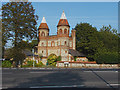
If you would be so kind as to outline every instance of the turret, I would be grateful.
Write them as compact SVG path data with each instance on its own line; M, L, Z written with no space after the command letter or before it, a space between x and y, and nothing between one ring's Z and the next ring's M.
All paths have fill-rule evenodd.
M57 35L60 36L69 36L69 29L70 27L67 19L65 15L64 10L63 12L60 19L58 24L57 27Z
M39 31L39 40L42 36L43 37L49 36L49 29L45 19L45 17L43 17L43 18L40 25L38 29Z

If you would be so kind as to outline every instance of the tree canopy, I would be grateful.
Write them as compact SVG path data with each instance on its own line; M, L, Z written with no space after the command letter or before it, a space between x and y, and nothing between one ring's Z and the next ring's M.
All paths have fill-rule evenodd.
M2 24L3 30L2 28L3 36L3 42L5 42L9 39L13 41L13 45L16 46L18 45L16 44L22 40L22 39L26 39L30 40L37 37L37 30L36 23L37 25L36 19L37 21L38 17L39 16L35 15L35 10L30 2L9 2L5 4L2 7Z
M36 27L37 23L38 17L39 16L35 15L35 10L32 5L31 2L9 2L3 5L2 6L2 35L3 39L2 37L3 49L8 40L12 40L13 47L13 51L14 51L12 55L13 55L13 59L18 62L20 58L15 58L18 57L20 56L18 55L22 55L22 52L20 52L21 50L19 49L23 49L24 45L27 45L27 42L23 42L23 39L25 39L29 41L31 41L33 39L37 39L37 25ZM16 51L18 50L20 50L17 54Z
M110 26L103 26L99 31L94 27L88 23L80 23L75 26L76 32L76 49L80 52L84 53L88 58L90 60L94 60L98 62L99 63L118 63L118 39L120 39L119 34L117 34L117 30L115 29L111 29L113 28L109 25Z

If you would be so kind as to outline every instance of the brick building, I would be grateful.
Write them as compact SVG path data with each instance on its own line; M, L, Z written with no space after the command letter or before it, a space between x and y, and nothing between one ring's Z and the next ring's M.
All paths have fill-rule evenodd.
M45 17L43 17L43 18L40 25L38 29L39 31L39 42L37 48L38 46L38 54L41 54L42 56L42 61L45 65L47 61L47 57L52 54L55 54L57 56L61 56L61 61L63 62L70 61L74 61L74 59L72 54L74 51L74 54L77 53L77 56L81 56L81 54L76 51L76 34L75 36L76 30L72 29L74 30L71 30L72 34L71 32L71 36L69 36L70 28L70 26L66 17L64 11L63 12L57 26L57 35L51 35L50 37L49 32L49 28L46 22ZM83 57L85 56L83 55L82 55Z

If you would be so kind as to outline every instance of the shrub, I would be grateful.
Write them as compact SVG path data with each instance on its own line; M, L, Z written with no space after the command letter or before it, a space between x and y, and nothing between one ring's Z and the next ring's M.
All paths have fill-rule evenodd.
M35 67L42 67L43 65L44 64L40 61L39 63L35 64Z
M57 61L61 61L61 56L58 56L58 57L54 54L53 54L49 55L49 57L47 59L47 65L52 66L56 66Z
M9 61L7 60L3 61L2 62L2 67L11 67L12 65L13 64Z
M115 64L119 63L119 61L118 52L104 52L100 53L97 57L96 62L98 63L111 64Z
M33 60L29 60L28 62L27 60L27 64L22 66L23 67L33 67ZM34 61L34 65L36 65L36 61Z

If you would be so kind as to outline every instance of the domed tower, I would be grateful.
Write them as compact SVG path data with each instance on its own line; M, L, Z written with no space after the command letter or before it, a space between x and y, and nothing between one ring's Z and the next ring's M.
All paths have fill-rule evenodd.
M40 25L38 29L39 31L39 37L38 50L38 54L40 54L44 57L48 56L47 55L47 47L46 49L47 43L47 38L49 35L49 29L45 19L45 17L43 17L43 18ZM44 63L46 63L46 60L43 60Z
M57 35L60 36L64 37L65 36L69 37L69 31L70 27L66 17L64 11L63 12L60 19L58 24L57 27Z
M38 29L39 31L39 41L40 39L41 38L46 38L44 37L49 36L49 29L45 19L45 17L43 17L43 18L40 25Z
M61 60L63 61L67 61L69 58L68 54L69 46L69 31L70 27L67 19L65 15L64 10L63 12L57 26L57 32L58 40L58 44L60 51Z

